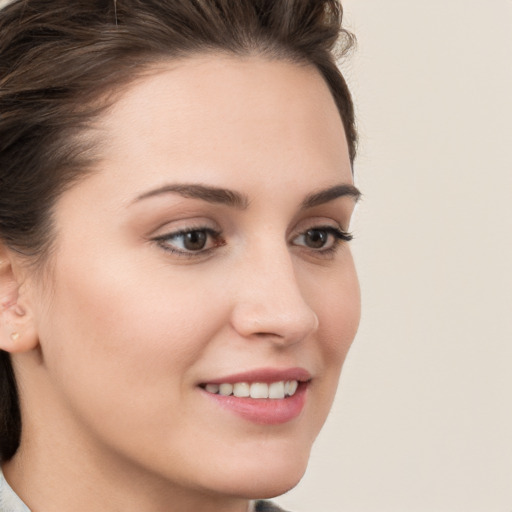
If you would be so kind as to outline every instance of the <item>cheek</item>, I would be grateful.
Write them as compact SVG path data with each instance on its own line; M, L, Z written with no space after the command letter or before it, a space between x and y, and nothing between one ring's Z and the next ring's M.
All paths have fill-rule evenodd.
M342 363L356 335L360 319L360 296L357 281L352 286L347 287L343 293L333 294L330 299L327 297L323 305L324 311L322 317L326 333L323 347L328 357L332 357L334 362Z
M85 436L83 444L94 442L94 446L108 447L151 465L166 453L181 453L180 442L189 447L193 432L197 436L197 417L190 413L192 388L196 375L192 372L197 362L204 356L206 347L222 326L224 304L190 286L190 278L176 276L169 278L169 269L152 267L152 272L145 272L130 263L123 266L119 257L117 267L106 272L96 269L86 273L73 271L85 267L63 268L57 277L51 310L41 328L41 345L48 376L56 399L50 405L64 418L72 417L73 431ZM147 447L145 455L139 454L139 446Z
M343 363L357 332L360 318L360 288L351 256L343 265L341 270L333 273L319 285L318 280L311 284L310 293L312 298L311 305L319 317L319 330L316 337L312 342L314 346L311 351L317 350L320 352L321 364L321 377L314 387L315 398L312 402L311 406L314 410L312 417L316 418L315 433L319 431L328 414L335 396Z
M349 254L347 260L343 266L343 270L327 281L321 293L317 292L315 296L315 309L319 318L321 345L327 364L340 367L355 337L359 324L361 312L361 303L359 283L352 258Z
M116 258L117 265L111 266L104 260L100 268L89 268L81 262L63 267L56 276L52 307L41 329L41 344L50 375L74 404L82 404L89 410L93 396L97 413L106 412L114 405L118 408L128 401L133 408L136 404L147 414L158 415L162 408L148 406L159 400L168 404L179 397L187 383L187 370L199 357L205 346L217 330L222 305L191 288L183 278L167 279L165 270L144 272L145 265L123 264L122 258ZM204 316L203 311L213 313Z

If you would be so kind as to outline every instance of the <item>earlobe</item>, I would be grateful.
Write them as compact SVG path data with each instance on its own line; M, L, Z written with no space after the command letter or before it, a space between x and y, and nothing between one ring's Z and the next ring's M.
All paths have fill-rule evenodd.
M30 308L23 304L23 299L20 295L20 285L19 278L14 270L14 256L6 249L0 245L0 349L12 353L23 352L31 350L37 347L38 343L38 339L32 319Z

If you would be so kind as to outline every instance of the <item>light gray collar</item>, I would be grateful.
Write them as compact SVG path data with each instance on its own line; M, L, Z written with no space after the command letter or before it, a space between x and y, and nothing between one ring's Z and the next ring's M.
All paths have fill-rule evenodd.
M16 494L6 481L0 467L0 512L30 512L30 510L21 500Z

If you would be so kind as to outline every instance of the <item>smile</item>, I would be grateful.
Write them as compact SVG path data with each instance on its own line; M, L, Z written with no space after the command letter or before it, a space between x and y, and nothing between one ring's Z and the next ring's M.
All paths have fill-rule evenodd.
M252 383L245 382L213 384L206 384L204 388L207 392L224 396L233 396L241 398L264 399L282 399L293 396L296 392L299 384L298 380L288 380L286 381L280 381L269 383L256 382Z
M268 368L250 371L227 376L201 383L199 387L210 403L218 404L221 410L225 410L253 423L271 425L285 424L299 417L304 408L312 378L311 374L303 368L275 369Z

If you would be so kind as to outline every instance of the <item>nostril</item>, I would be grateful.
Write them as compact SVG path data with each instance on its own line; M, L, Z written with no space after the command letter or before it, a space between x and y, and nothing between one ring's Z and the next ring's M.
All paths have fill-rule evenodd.
M277 272L277 262L273 261L273 271L262 278L262 273L255 273L253 267L250 272L251 277L249 283L246 276L238 282L239 292L236 297L231 314L231 325L242 337L262 340L267 339L281 344L286 343L294 343L303 339L319 328L318 315L308 303L295 277L293 269L289 266Z
M282 337L282 335L270 332L257 332L253 334L253 336L262 337Z

